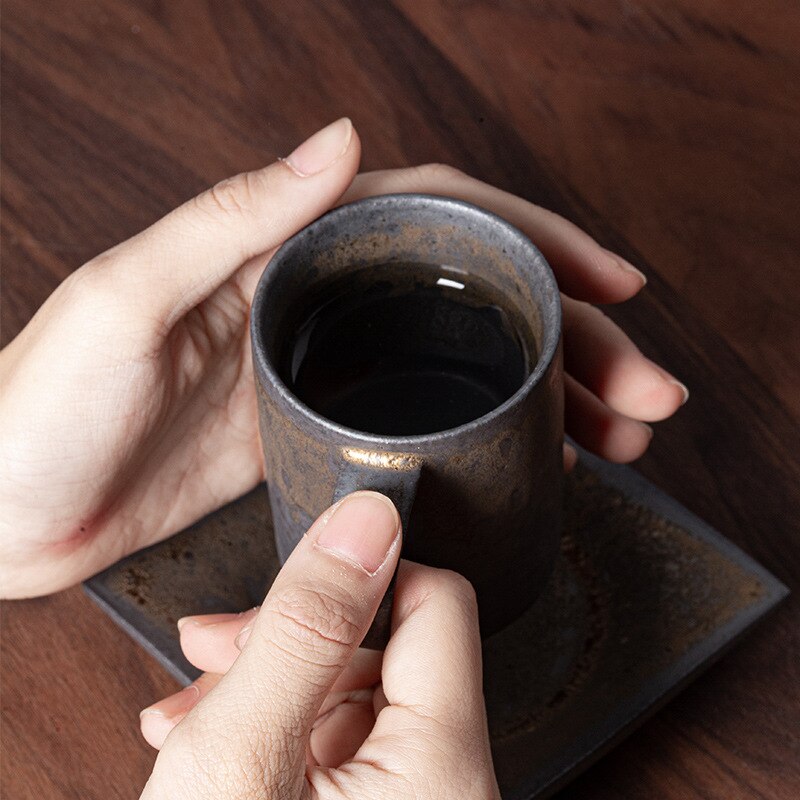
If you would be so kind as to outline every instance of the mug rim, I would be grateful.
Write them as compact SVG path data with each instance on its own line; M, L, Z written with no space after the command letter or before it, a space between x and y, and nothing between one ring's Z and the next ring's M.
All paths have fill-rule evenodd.
M495 213L474 204L448 196L419 193L391 193L364 198L333 208L310 223L284 242L268 262L257 283L251 304L249 325L256 381L270 383L283 403L315 425L346 438L370 445L390 446L394 449L411 449L415 446L445 441L479 431L512 410L536 387L547 372L557 352L561 340L562 310L558 285L550 265L531 239L518 228ZM401 200L407 205L433 205L482 218L503 229L506 235L516 240L540 267L552 300L548 311L554 314L554 324L545 327L543 314L542 349L534 368L521 385L510 397L487 413L456 427L430 433L400 436L370 433L336 423L303 403L285 383L267 355L258 324L267 293L280 265L292 251L301 246L316 226L339 214L352 213L352 208L375 209Z

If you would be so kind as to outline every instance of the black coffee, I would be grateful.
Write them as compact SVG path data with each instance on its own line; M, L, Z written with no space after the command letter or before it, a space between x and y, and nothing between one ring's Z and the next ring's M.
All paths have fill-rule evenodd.
M290 320L282 360L282 377L298 398L321 415L345 426L373 434L412 435L448 430L478 418L500 405L520 388L536 360L532 334L522 314L498 296L497 290L487 282L445 267L424 264L394 263L366 268L333 281L314 292Z

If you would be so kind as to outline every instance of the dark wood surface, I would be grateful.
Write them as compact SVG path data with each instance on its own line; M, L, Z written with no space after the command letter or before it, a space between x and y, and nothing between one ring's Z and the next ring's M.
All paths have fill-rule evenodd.
M323 2L316 0L140 0L6 0L3 7L2 338L8 342L67 273L218 179L284 155L304 136L343 113L352 117L363 138L365 169L442 160L563 213L645 270L650 282L640 298L610 312L641 345L691 386L691 400L675 419L658 426L651 452L639 464L645 474L757 558L796 591L800 588L800 319L800 11L795 3L676 0L667 3L426 0ZM153 754L138 736L137 710L176 688L172 680L75 589L54 597L4 604L2 632L3 798L135 798L152 766ZM796 798L800 790L800 601L792 597L784 607L638 732L563 792L564 798Z

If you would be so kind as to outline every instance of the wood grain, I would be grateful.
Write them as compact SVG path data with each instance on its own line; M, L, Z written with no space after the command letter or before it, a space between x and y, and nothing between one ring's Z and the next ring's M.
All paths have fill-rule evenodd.
M71 4L6 0L2 22L3 149L2 154L2 342L11 340L60 281L88 258L139 230L185 198L226 175L266 163L333 118L348 113L363 136L365 169L442 160L563 213L643 268L651 280L641 299L610 310L645 350L688 382L693 398L675 419L661 425L641 470L753 555L796 590L800 587L800 362L798 355L800 217L800 13L795 4L676 0L666 3L428 0L317 2L72 0ZM52 598L4 604L2 634L3 797L15 798L125 798L137 796L154 758L137 734L137 710L175 687L170 679L75 589ZM800 788L800 605L794 598L740 646L627 741L562 793L569 798L792 798Z

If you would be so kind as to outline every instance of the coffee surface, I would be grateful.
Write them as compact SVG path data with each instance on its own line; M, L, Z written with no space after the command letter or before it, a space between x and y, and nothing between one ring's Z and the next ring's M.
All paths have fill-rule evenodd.
M364 268L315 289L290 317L281 362L282 378L301 401L326 418L353 429L380 435L418 435L454 428L485 415L516 393L537 360L531 331L521 312L487 282L449 267L425 264L395 263Z

